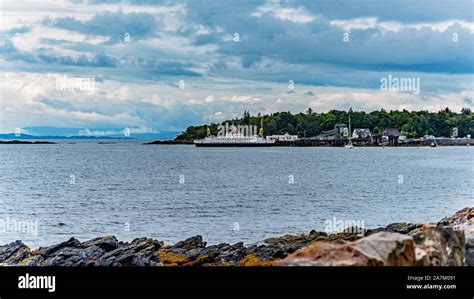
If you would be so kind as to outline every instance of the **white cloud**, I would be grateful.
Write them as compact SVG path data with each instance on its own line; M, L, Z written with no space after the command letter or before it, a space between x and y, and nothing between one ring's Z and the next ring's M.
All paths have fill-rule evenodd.
M104 127L157 128L165 130L183 129L192 124L202 123L207 118L220 120L241 115L244 110L250 110L252 114L282 111L303 112L311 105L316 110L346 109L351 106L366 110L384 109L425 109L436 111L448 106L457 112L467 99L473 99L473 86L467 51L471 36L466 28L473 32L474 23L455 19L428 23L406 23L399 21L382 21L376 16L328 20L323 15L309 12L306 7L296 5L290 8L289 1L270 1L259 7L243 7L245 15L218 9L210 16L206 7L201 11L189 11L190 4L179 4L167 6L132 5L128 2L95 5L63 0L48 3L44 1L28 4L20 0L3 1L2 34L13 28L25 26L32 30L12 37L13 45L21 52L0 58L4 72L1 84L1 113L0 131L12 132L15 127L46 125L51 126ZM90 35L42 25L41 20L45 17L52 19L71 17L86 22L99 12L118 12L126 14L133 12L151 13L160 23L160 28L144 39L133 39L128 43L106 44L108 37ZM413 72L420 69L409 69L413 65L432 65L437 63L448 68L452 60L445 61L452 56L455 66L466 66L457 74L439 72L436 67L423 74L423 91L421 96L399 93L384 93L376 89L369 89L383 74L363 68L399 66ZM34 54L37 48L49 48L52 55L72 56L102 53L122 61L114 68L68 65L39 59L37 64L14 58L26 54ZM93 76L104 79L96 81L94 94L55 90L55 78L61 74L71 77ZM369 35L350 43L351 51L341 48L341 28L345 30L378 29L382 33L372 39ZM438 33L447 31L455 23L463 34L459 43L454 45L444 43L450 36ZM234 30L242 30L241 43L222 43L222 37L226 35L232 41ZM180 62L189 70L200 73L187 76L180 72ZM288 83L290 79L296 82L295 94L288 95ZM258 28L249 28L240 18L263 25ZM185 81L186 90L180 90L176 83L181 79ZM266 40L276 28L281 33ZM306 90L313 90L316 96L303 95ZM162 69L168 66L169 74L163 77ZM248 57L250 67L242 66ZM351 66L353 62L359 63L363 67ZM424 41L420 52L420 38Z
M209 97L208 95L204 101L206 103L211 103L215 101L216 99L213 95L209 95Z
M269 14L273 16L278 19L285 20L297 23L307 23L312 21L317 18L309 12L302 6L296 8L290 7L282 7L279 1L268 1L267 3L259 7L256 12L252 13L252 16L260 17L264 14Z
M235 95L230 97L228 96L224 96L220 98L221 100L233 102L244 103L252 103L261 101L261 98L252 96L253 95Z
M419 30L426 27L439 32L444 32L451 26L458 24L463 27L468 29L472 32L474 32L474 23L461 20L447 20L442 22L430 23L405 23L403 24L399 22L380 22L377 17L366 17L362 18L357 18L345 20L334 20L330 21L331 25L343 28L346 31L357 30L378 29L384 32L385 31L398 32L403 29L410 28L414 28Z

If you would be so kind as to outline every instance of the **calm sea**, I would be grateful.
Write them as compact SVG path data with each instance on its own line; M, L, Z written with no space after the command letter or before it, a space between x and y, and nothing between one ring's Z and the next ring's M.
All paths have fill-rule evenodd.
M152 237L170 243L199 234L210 243L243 241L248 244L269 237L290 233L294 234L324 229L326 219L363 221L366 228L374 228L396 222L421 222L436 221L466 206L474 206L474 147L402 148L355 148L351 150L342 148L200 148L184 145L142 145L140 140L119 140L114 144L98 144L98 140L58 141L57 145L0 145L0 245L19 239L31 246L44 246L63 241L73 235L82 240L110 234L127 241L142 236Z

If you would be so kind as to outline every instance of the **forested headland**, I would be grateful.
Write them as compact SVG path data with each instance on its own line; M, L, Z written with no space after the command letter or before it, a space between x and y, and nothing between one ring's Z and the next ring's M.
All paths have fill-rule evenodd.
M447 108L437 112L397 110L387 111L383 109L371 112L353 111L350 114L352 129L359 128L368 128L375 134L382 134L386 128L397 128L404 135L410 138L416 138L428 135L439 137L450 137L453 128L458 128L458 137L464 137L469 134L474 137L474 113L468 108L464 108L458 113ZM317 113L310 108L304 113L293 114L289 112L279 112L267 115L251 115L246 110L241 117L224 121L220 123L214 123L188 127L183 133L177 136L176 140L192 140L206 137L208 126L214 136L218 133L218 125L227 123L236 125L254 125L259 126L263 123L265 135L277 135L286 133L303 137L314 137L324 131L333 129L336 124L348 124L349 111L334 110L324 113Z

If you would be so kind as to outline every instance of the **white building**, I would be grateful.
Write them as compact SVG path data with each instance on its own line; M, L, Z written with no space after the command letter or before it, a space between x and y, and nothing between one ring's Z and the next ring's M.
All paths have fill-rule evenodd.
M274 135L268 136L265 138L269 140L286 141L293 141L298 140L298 136L296 135L290 135L287 133L283 134L285 135Z
M357 128L353 130L352 138L368 138L372 136L370 129L366 128Z

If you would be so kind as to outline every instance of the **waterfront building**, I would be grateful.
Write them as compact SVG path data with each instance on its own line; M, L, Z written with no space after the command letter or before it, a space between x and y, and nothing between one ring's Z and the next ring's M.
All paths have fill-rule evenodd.
M369 138L373 135L372 134L370 130L371 129L366 128L355 128L352 134L352 138Z
M285 135L275 135L267 136L266 139L269 140L286 141L294 141L298 140L298 136L296 135L290 135L287 133L283 134Z

